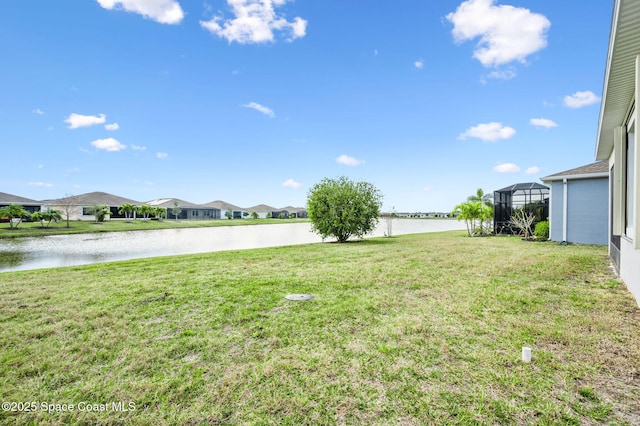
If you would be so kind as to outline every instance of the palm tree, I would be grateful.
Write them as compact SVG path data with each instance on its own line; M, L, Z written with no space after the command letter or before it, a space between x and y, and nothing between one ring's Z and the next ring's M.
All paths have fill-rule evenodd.
M35 212L31 215L31 219L35 221L40 221L43 228L48 228L52 220L58 221L62 220L62 215L60 211L47 209L48 210ZM48 223L45 225L45 221Z
M467 198L468 203L469 202L477 202L479 201L488 206L493 206L493 200L492 202L493 196L489 193L485 194L483 190L484 189L478 188L475 195L472 195Z
M146 221L148 220L150 214L154 214L155 213L155 209L149 205L145 205L143 204L138 208L138 212L143 215L143 220Z
M21 205L17 204L11 204L8 206L0 209L0 218L7 217L9 220L11 230L17 228L24 218L30 217L30 213Z
M123 203L119 208L118 213L120 214L124 214L127 221L130 219L134 211L136 211L137 207L133 204L127 203Z
M155 208L153 214L158 220L160 220L165 217L167 209L159 206Z
M479 219L483 203L479 201L474 202L468 202L460 204L453 209L452 214L456 216L458 220L465 220L466 228L467 226L468 235L472 237L475 235L476 219Z
M94 205L90 207L90 213L94 215L95 217L95 221L98 222L104 222L106 217L111 215L111 212L109 208L105 205Z
M489 230L491 226L491 220L494 215L493 205L487 205L486 203L482 203L480 207L478 220L480 225L480 234L483 235L490 233ZM486 222L486 228L483 226Z

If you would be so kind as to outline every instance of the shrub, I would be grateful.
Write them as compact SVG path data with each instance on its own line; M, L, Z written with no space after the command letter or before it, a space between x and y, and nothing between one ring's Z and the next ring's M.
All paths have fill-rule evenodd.
M548 221L541 221L543 222L538 222L535 226L534 232L534 236L539 240L549 240L550 226Z
M352 236L360 238L374 230L379 218L382 201L382 193L370 183L364 182L354 182L343 176L335 180L326 178L309 190L307 203L308 207L308 215L312 225L312 230L320 235L323 239L329 236L334 236L340 243L345 242Z

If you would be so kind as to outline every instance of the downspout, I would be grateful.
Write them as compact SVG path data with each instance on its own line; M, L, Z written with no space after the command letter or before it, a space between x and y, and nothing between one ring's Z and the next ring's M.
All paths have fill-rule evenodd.
M568 181L565 177L563 180L563 212L562 216L563 228L563 242L567 242L567 225L568 219L567 221L568 213Z

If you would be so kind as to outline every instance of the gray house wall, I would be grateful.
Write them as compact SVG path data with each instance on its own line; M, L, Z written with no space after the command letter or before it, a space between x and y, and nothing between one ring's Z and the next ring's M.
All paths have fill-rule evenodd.
M550 228L550 240L555 241L562 242L564 238L563 235L563 217L564 195L563 181L555 181L550 184L551 194L550 210L549 214Z
M608 178L591 178L583 179L567 180L567 219L566 242L589 244L598 244L605 245L608 241ZM554 181L551 186L552 190L552 203L550 211L551 228L550 233L550 239L554 241L563 241L564 229L563 217L564 201L564 183L560 181Z

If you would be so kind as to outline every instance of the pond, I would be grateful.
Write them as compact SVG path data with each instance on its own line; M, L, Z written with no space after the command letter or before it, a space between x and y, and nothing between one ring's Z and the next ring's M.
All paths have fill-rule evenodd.
M271 247L321 242L321 238L310 230L312 226L308 223L290 223L284 224L197 228L168 229L148 231L134 231L65 235L0 240L0 272L67 266L162 256L179 255L231 250ZM453 220L440 220L394 219L392 227L393 235L443 231L464 229L464 223ZM377 228L370 236L384 236L387 229L386 221L381 220Z

